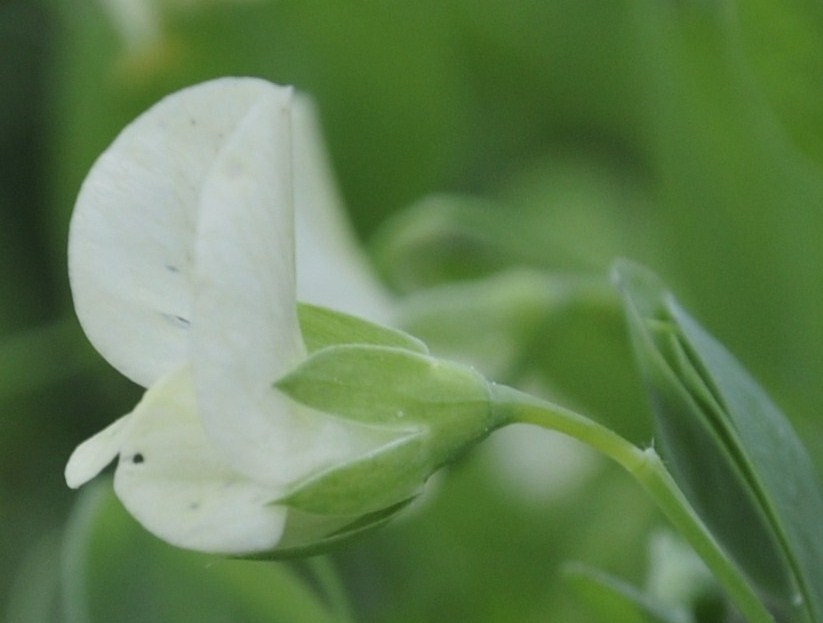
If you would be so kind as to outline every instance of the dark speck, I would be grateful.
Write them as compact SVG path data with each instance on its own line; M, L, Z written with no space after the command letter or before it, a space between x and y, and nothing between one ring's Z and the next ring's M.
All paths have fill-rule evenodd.
M190 322L188 319L178 315L170 314L163 314L164 317L178 327L186 329L190 327Z
M135 453L132 458L133 465L134 464L140 464L144 463L145 459L143 455L140 453Z
M200 503L198 502L193 502L189 504L189 509L192 510L198 510L200 507Z
M168 271L175 274L180 272L180 270L177 266L170 264L166 264L165 267Z

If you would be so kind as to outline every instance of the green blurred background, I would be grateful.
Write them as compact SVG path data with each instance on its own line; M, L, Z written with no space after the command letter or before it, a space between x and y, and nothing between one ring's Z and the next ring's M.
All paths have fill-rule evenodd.
M311 592L320 573L304 564L222 563L174 552L136 529L100 487L81 494L67 490L61 474L74 445L134 405L141 394L92 351L72 315L65 261L67 223L79 185L94 159L124 125L165 93L219 75L254 75L293 85L315 96L352 221L387 287L407 306L409 325L448 352L472 352L498 379L537 389L611 424L639 443L652 441L645 407L617 310L599 295L568 302L557 287L580 276L605 281L611 258L625 255L646 263L662 275L702 322L740 357L784 407L820 463L823 451L819 405L823 403L823 169L823 6L811 0L523 0L382 1L308 0L3 0L0 7L0 615L11 621L303 621L314 620L295 585ZM405 518L333 555L358 621L590 621L598 613L563 575L564 562L577 560L643 584L649 532L663 523L626 476L549 436L532 433L487 442L437 480L425 502ZM109 527L81 547L84 508L94 507ZM66 610L66 593L83 595L86 609ZM66 589L80 573L86 584Z

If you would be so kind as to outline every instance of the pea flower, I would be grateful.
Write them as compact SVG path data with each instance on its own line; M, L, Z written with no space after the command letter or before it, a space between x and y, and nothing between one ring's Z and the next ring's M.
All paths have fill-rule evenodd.
M113 367L148 390L135 409L77 447L64 474L70 487L81 487L117 457L114 490L128 511L151 532L174 545L202 551L240 555L301 551L336 541L387 519L412 498L430 473L496 426L488 401L488 386L474 371L430 358L424 346L409 336L330 310L297 303L294 213L327 266L312 265L307 249L296 252L327 286L312 293L322 299L338 278L355 294L351 307L361 307L370 287L359 267L346 273L333 254L355 255L333 232L334 199L308 102L292 90L253 78L223 78L186 89L164 99L127 127L95 164L80 190L69 233L69 273L76 313L90 341ZM386 312L380 303L369 310L374 317Z

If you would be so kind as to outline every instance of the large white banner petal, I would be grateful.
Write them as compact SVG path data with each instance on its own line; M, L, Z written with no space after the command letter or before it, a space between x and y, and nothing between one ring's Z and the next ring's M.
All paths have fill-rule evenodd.
M200 198L206 178L222 148L262 97L287 96L289 90L255 78L224 78L185 89L162 100L126 127L96 162L81 189L73 215L69 239L69 271L76 312L90 341L113 366L136 382L146 387L188 359L188 330L191 320L194 248Z
M219 154L203 188L196 247L196 279L191 356L200 414L206 432L234 467L253 478L272 484L291 483L372 447L371 434L361 427L349 426L334 418L302 408L272 388L273 382L297 365L306 356L298 324L295 292L292 157L290 146L291 120L289 102L275 96L264 99L249 113Z

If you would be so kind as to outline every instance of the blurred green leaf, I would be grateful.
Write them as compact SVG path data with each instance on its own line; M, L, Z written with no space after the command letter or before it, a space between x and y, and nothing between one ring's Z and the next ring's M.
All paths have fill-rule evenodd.
M728 620L728 611L732 609L727 602L719 585L705 564L680 536L667 531L653 533L649 541L649 565L646 576L645 591L654 601L671 610L687 613L690 619L698 623L722 623Z
M728 607L720 588L703 562L678 536L669 532L656 532L649 540L649 560L645 583L642 589L612 575L580 563L570 563L564 566L565 578L599 615L603 621L644 621L648 623L721 623L728 621Z
M59 579L59 561L61 541L59 533L52 533L42 538L30 548L17 572L6 607L4 620L8 623L53 623L60 620ZM0 614L5 613L0 609Z
M95 359L87 345L75 321L66 320L0 338L0 404L17 394L44 388L50 384L70 378L90 368Z
M385 277L395 289L407 293L453 281L477 278L502 270L525 267L546 269L555 272L589 272L601 274L614 257L629 248L645 256L655 247L654 214L649 208L645 189L637 175L620 164L592 156L567 154L558 150L537 158L505 181L492 198L440 193L424 197L384 223L371 242L371 248Z
M813 0L734 0L734 5L742 48L754 77L762 87L765 98L795 144L816 160L818 165L823 164L823 112L817 104L823 96L823 83L817 78L823 71L823 7Z
M599 289L612 296L602 281L591 283L586 280L556 276L526 269L514 269L483 278L450 283L418 291L403 298L400 304L400 324L422 339L440 355L477 366L480 371L493 380L515 382L519 367L532 367L540 364L535 358L523 356L529 344L538 337L538 331L545 333L547 318L555 316L585 299L598 299ZM533 370L522 370L527 377Z
M642 76L636 102L646 114L642 132L652 178L656 234L662 244L651 264L676 279L684 295L726 336L727 342L781 393L781 399L792 401L798 416L814 416L823 397L818 379L823 368L823 349L811 346L823 343L823 325L819 320L823 289L818 270L823 262L819 241L823 220L818 206L823 202L823 174L791 139L764 95L763 84L754 78L742 44L735 2L641 0L637 5L637 63ZM780 33L781 22L804 14L801 4L816 14L821 10L811 2L758 2L763 9L759 18L773 23L758 25L776 38L763 42L758 54L767 57L798 44L788 32ZM797 57L816 65L815 57L797 49ZM816 28L810 12L808 29ZM808 442L818 443L819 435L813 435ZM622 255L634 256L632 249Z
M436 354L474 365L490 379L509 384L526 384L534 391L541 391L566 404L580 405L578 409L609 425L622 435L639 443L646 443L651 434L638 375L635 371L618 298L604 279L512 268L485 278L453 283L418 291L404 298L401 305L401 324L428 344Z
M378 623L424 623L444 620L495 623L527 622L577 623L589 620L587 612L562 580L561 566L570 557L614 572L634 576L641 570L644 553L637 545L645 540L644 534L658 518L637 486L615 470L595 470L582 481L583 496L575 489L529 500L525 505L516 481L500 478L501 464L508 459L501 446L486 442L449 470L446 478L436 481L406 520L400 519L360 544L357 550L347 552L347 568L362 581L354 585L358 600L367 605L363 621ZM524 452L513 444L507 445L509 452ZM544 431L532 431L534 438L544 436Z
M599 619L605 623L691 623L691 618L681 611L666 609L639 589L620 579L579 563L570 563L564 566L565 579L580 597L596 612Z

